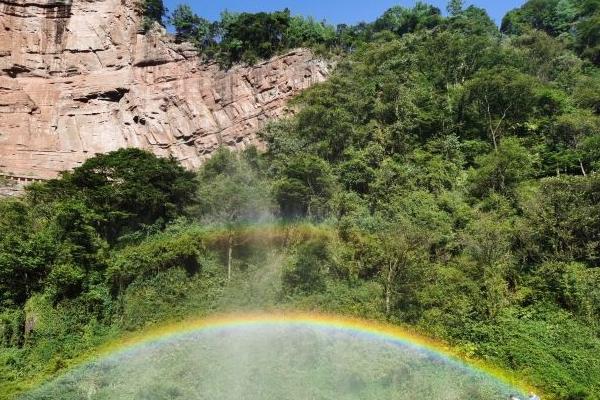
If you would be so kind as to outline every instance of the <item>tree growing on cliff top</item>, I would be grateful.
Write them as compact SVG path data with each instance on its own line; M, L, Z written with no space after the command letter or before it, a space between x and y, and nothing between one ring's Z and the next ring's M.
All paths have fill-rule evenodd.
M279 11L271 13L242 13L223 20L222 27L224 32L222 45L230 54L234 61L242 60L250 63L254 62L258 59L265 59L270 57L282 48L284 34L290 22L290 11L286 9L283 11Z
M184 4L177 7L169 17L169 23L175 27L177 40L188 41L195 45L198 49L205 49L215 43L216 32L218 29L218 23L212 23L206 19L201 17L194 13L190 6Z
M167 9L164 5L163 0L141 0L138 6L138 12L143 16L142 23L142 29L145 33L151 28L154 22L158 22L162 26L164 26L164 19L167 14Z
M447 10L450 15L455 16L459 15L463 10L464 5L464 1L462 0L452 0L450 1L449 1L447 6Z

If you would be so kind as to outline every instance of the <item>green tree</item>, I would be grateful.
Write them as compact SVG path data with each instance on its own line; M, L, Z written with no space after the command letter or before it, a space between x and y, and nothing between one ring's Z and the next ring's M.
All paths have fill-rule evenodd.
M341 183L349 190L355 191L366 195L369 191L369 186L374 179L376 170L383 157L383 148L378 145L372 145L362 151L351 149L346 152L347 161L343 162L339 165L339 175Z
M330 256L326 243L321 241L313 241L301 245L296 249L296 253L291 262L284 270L282 278L284 291L289 294L304 294L317 293L324 290L326 285L325 279Z
M541 181L540 188L532 199L526 202L524 206L529 227L528 241L536 244L536 248L532 252L531 256L537 259L551 258L562 262L577 261L586 262L594 265L600 257L600 216L597 204L600 199L600 178L595 174L587 177L565 176L545 179Z
M280 177L275 181L274 190L276 200L284 217L289 218L307 217L312 218L323 218L327 213L327 203L330 199L334 190L335 183L329 165L323 160L313 156L300 156L288 160L280 173Z
M521 8L511 11L504 17L501 28L504 33L520 35L531 29L541 30L552 36L568 37L574 48L579 54L596 64L600 63L600 31L598 27L600 19L600 6L596 0L529 0Z
M323 22L319 22L310 17L306 18L298 16L294 16L290 18L289 24L284 34L284 46L290 48L305 46L314 47L320 46L328 48L333 45L336 38L336 32L334 27Z
M410 283L407 278L416 269L421 265L425 248L423 238L416 234L414 228L405 224L401 230L383 231L375 236L372 249L373 253L371 262L376 263L384 289L384 295L385 313L389 318L392 314L393 308L403 296L411 296Z
M596 173L600 172L600 133L592 136L586 137L581 143L578 150L581 157L585 165L588 165L592 173Z
M462 13L463 12L464 2L463 0L452 0L448 2L447 9L448 13L452 16L456 16Z
M570 24L576 19L576 5L574 1L568 0L529 0L520 8L509 12L504 18L502 22L501 28L504 33L513 34L522 34L525 30L533 28L544 31L553 36L557 36L562 33L567 32L570 28Z
M476 267L470 271L472 280L480 285L480 303L474 306L482 317L494 319L509 305L509 290L511 278L514 282L514 272L515 259L511 250L513 237L513 227L510 215L504 215L501 211L496 213L482 214L477 215L467 227L463 240L464 254L475 263Z
M227 259L227 275L230 280L232 272L232 254L234 246L234 231L243 224L270 218L273 208L271 197L270 184L252 165L244 155L237 155L225 148L221 148L202 168L198 175L199 187L197 195L199 203L190 211L205 222L223 225L228 230Z
M51 293L54 299L75 298L95 284L103 282L105 265L105 251L108 247L96 230L96 224L100 217L79 200L65 200L54 204L51 210L52 215L46 228L57 242L56 254L52 262L51 270L47 277L46 290Z
M600 65L600 7L598 7L594 14L583 18L576 24L575 48L582 56L590 60L596 65Z
M551 136L549 137L555 149L554 155L557 171L578 172L585 176L594 163L594 153L589 144L594 142L591 138L600 130L600 119L583 110L577 110L577 112L562 115L558 117L551 127Z
M408 9L400 6L396 6L389 9L379 18L373 23L373 27L376 32L387 30L391 31L399 35L415 32L420 30L433 28L441 23L442 19L440 9L422 2L418 1L413 8Z
M495 151L497 151L502 137L508 131L515 128L517 124L525 122L534 113L536 105L536 91L539 84L530 76L519 72L513 69L500 67L481 71L475 75L473 79L465 84L461 105L463 115L467 126L472 126L478 131L487 131L488 137L491 141Z
M228 62L233 63L241 61L252 63L260 59L267 59L284 48L284 35L290 24L291 17L289 9L268 13L262 12L253 14L249 13L234 14L228 13L223 14L221 20L222 38L220 46L225 53Z
M600 115L600 75L595 75L593 76L579 76L573 92L573 100L579 107L588 109L597 115Z
M192 43L199 49L206 49L216 44L215 39L215 26L205 19L194 13L189 5L179 5L169 17L169 21L175 28L177 38L182 41L188 41Z
M196 37L197 26L200 21L200 17L194 13L189 5L185 4L179 4L169 17L169 23L175 27L176 34L179 39L187 40Z
M164 5L163 0L142 0L139 4L139 13L143 16L142 23L142 28L144 32L147 32L152 26L155 21L164 27L164 19L167 14L167 9Z
M498 37L499 33L497 25L484 9L473 6L470 6L465 9L460 8L458 13L454 12L448 22L449 26L452 30L458 30L468 35L470 40L481 40L481 36L486 37Z
M50 264L56 253L56 244L54 238L38 226L41 221L36 221L25 202L17 200L0 200L0 307L14 305L22 306L33 293L41 289L44 281L50 269Z
M148 152L133 148L118 150L110 153L98 155L88 160L72 171L63 173L61 177L38 185L31 186L28 190L29 197L34 204L50 203L55 200L74 199L81 199L86 206L98 215L96 225L102 236L110 242L116 241L121 235L133 232L143 226L157 223L162 225L181 214L183 208L192 198L195 188L193 173L187 171L173 159L160 158Z
M545 262L539 266L531 276L532 282L536 290L535 295L543 298L543 300L551 300L562 308L578 315L593 324L598 316L598 305L593 303L595 297L593 293L597 284L598 274L594 275L593 271L588 268L585 264L577 263L553 262Z
M492 193L498 193L511 196L514 192L520 182L533 177L535 174L538 161L535 155L531 154L520 142L518 139L510 137L505 139L501 144L496 151L481 156L477 158L476 162L478 169L474 170L470 178L474 195L482 197Z

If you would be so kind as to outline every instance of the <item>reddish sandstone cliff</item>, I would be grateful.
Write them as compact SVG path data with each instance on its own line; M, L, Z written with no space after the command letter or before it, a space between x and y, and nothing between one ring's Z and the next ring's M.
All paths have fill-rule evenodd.
M134 11L134 0L0 0L0 175L45 179L56 176L58 172L75 167L94 154L131 146L147 149L161 156L172 155L188 167L195 168L222 143L237 149L257 142L256 132L267 120L286 113L286 101L302 90L325 79L328 74L328 65L305 50L297 50L251 67L235 67L225 72L215 64L201 63L190 45L175 43L158 28L145 36L138 32L139 18Z

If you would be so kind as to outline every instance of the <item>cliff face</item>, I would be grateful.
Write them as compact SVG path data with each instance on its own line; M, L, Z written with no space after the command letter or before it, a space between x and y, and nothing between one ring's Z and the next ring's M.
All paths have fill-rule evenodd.
M73 168L95 154L126 147L144 148L162 156L171 155L188 167L195 168L221 144L238 149L257 142L256 132L268 120L286 113L286 101L302 90L327 78L329 66L306 50L297 50L251 67L235 67L225 72L214 64L202 64L188 45L175 43L158 30L145 35L138 34L139 17L134 10L134 0L0 0L0 176L43 179L54 177L61 171Z

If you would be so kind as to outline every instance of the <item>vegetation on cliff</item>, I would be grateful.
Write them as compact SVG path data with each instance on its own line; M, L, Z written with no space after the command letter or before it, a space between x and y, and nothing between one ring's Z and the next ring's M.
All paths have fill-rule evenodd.
M600 74L595 63L593 35L577 45L584 24L595 17L594 1L533 1L506 16L502 34L483 10L452 1L448 18L435 8L420 3L412 9L393 7L374 23L336 29L333 42L346 52L330 80L305 92L296 101L299 111L294 117L271 124L261 134L269 149L263 155L252 148L238 155L221 149L196 175L183 170L172 160L159 159L138 150L124 150L98 157L54 181L33 185L24 198L0 201L0 393L9 395L27 388L30 382L54 375L93 347L123 333L167 320L231 310L286 308L327 311L407 324L447 342L467 356L482 359L515 372L556 399L598 399L600 395L600 111ZM256 44L247 39L233 58L262 57L287 45L259 35ZM278 23L290 16L284 13L244 16ZM553 14L559 5L577 10L566 20ZM537 7L552 11L544 21L533 20ZM265 40L270 43L263 54L253 47Z
M179 40L191 42L207 57L218 60L225 65L240 62L252 63L283 51L298 47L308 47L325 54L353 51L363 43L372 41L377 34L387 31L400 35L426 29L437 29L447 25L450 19L444 18L439 8L418 1L413 8L397 6L391 8L373 23L362 23L352 26L341 24L334 26L325 22L299 16L292 16L289 9L274 12L240 13L222 12L220 20L210 21L194 13L188 4L179 4L167 19ZM512 36L526 36L535 32L544 32L565 48L596 65L600 64L600 2L596 0L530 0L523 6L508 13L502 21L501 33ZM479 30L498 31L483 9L472 6L464 9L463 1L450 1L447 8L450 17ZM145 28L151 20L163 24L167 12L160 0L146 0L143 4Z

